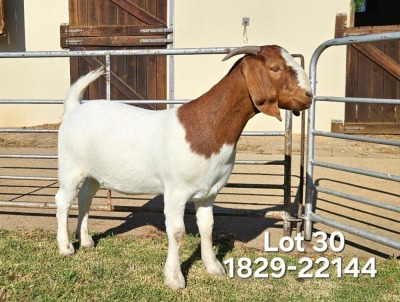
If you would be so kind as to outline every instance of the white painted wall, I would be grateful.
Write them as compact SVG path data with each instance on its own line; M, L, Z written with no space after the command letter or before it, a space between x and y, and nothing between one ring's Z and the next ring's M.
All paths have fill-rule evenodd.
M273 44L281 45L291 52L304 54L306 62L306 71L313 51L318 45L326 40L333 38L336 13L348 13L350 0L309 0L305 1L285 0L201 0L174 0L174 48L214 47ZM0 59L0 99L63 99L69 84L69 59L54 59ZM59 41L59 24L68 22L68 0L24 0L25 42L27 51L48 50L60 50ZM195 98L206 91L228 72L235 59L222 63L222 55L203 55L201 56L181 56L175 58L175 95L177 99ZM62 114L62 106L28 105L0 105L0 127L17 127L59 122ZM344 92L345 70L345 48L341 47L328 50L321 58L318 73L318 94L342 96ZM320 130L329 130L331 119L343 119L344 113L343 106L339 104L320 104L316 118ZM272 118L259 115L249 122L247 130L281 130L284 124ZM250 17L250 24L247 28L247 42L243 40L242 17ZM299 132L299 119L295 118L295 131Z
M63 99L69 84L69 60L64 58L39 59L0 59L0 99ZM61 50L60 46L59 28L60 24L68 22L68 0L24 0L24 17L25 43L26 51L55 50ZM18 127L60 122L62 114L62 105L0 105L0 127ZM0 39L15 39L15 36L6 37ZM22 18L16 13L12 16L16 18ZM1 46L8 42L3 41L0 45L0 51L2 51ZM18 34L24 29L20 29L14 34Z

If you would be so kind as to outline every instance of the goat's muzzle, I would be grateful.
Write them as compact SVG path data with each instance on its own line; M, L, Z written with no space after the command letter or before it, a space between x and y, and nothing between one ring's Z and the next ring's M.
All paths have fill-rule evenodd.
M310 108L312 103L312 98L313 96L311 92L307 92L305 93L306 97L301 100L294 98L293 101L293 106L292 111L295 116L299 116L300 115L300 111L306 110Z

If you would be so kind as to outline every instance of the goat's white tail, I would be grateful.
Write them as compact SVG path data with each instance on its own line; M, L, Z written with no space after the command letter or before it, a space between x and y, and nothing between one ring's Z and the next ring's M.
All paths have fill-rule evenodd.
M80 77L70 88L67 93L66 98L64 104L64 112L63 116L64 118L75 108L80 105L82 100L85 89L89 86L90 82L91 83L101 76L104 72L104 67L102 66L97 69L90 72L84 76Z

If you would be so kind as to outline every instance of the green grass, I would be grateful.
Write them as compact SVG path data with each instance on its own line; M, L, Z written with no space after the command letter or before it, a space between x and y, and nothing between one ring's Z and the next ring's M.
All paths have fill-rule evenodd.
M298 271L286 273L282 278L239 278L235 272L235 278L209 276L204 271L199 255L199 238L195 236L187 236L181 254L182 268L187 281L187 289L174 291L164 287L162 273L167 250L167 242L164 234L146 238L111 236L97 239L97 246L93 249L79 249L73 257L63 257L58 254L54 234L43 230L25 231L14 231L0 230L0 301L192 301L352 301L400 301L400 261L395 259L377 261L376 268L378 272L374 279L365 274L357 278L347 275L341 278L334 277L336 270L332 265L327 271L332 277L324 279L320 278L308 279L298 278ZM236 260L244 256L254 260L259 257L264 257L270 260L274 257L281 257L287 265L298 265L299 258L305 255L277 254L273 255L261 251L251 250L225 236L217 238L216 253L225 260L232 257ZM350 259L343 257L343 264L349 263ZM312 255L314 259L326 255ZM269 267L265 272L272 273ZM316 264L311 271L317 269Z

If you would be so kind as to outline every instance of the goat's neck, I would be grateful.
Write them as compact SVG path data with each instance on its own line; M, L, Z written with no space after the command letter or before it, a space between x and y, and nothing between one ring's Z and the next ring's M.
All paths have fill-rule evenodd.
M245 80L238 70L233 70L209 91L202 96L182 106L178 110L178 116L186 131L186 139L189 143L192 150L202 156L209 157L213 154L219 152L224 143L235 146L248 120L257 113L250 98L248 90L245 84Z

